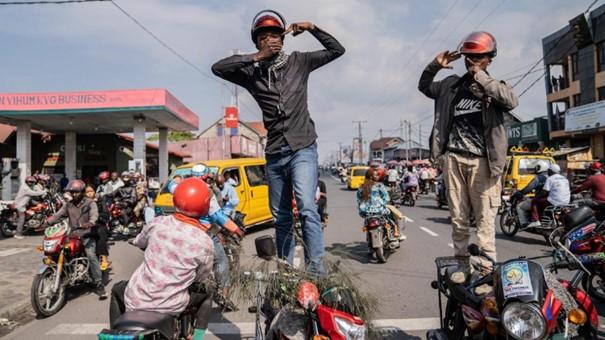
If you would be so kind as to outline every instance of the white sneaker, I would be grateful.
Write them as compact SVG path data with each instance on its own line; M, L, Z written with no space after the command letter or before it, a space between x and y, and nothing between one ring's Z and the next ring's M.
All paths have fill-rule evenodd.
M539 227L541 226L541 222L537 221L536 221L529 223L527 226L527 228L532 228Z
M403 234L400 234L399 239L399 241L403 241L407 240L407 236Z
M13 238L18 239L24 239L24 236L23 235L15 234L13 237Z

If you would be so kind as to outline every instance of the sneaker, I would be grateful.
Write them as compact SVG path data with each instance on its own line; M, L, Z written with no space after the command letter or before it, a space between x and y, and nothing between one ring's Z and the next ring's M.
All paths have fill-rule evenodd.
M15 234L13 237L13 238L18 239L24 239L24 236L19 234Z
M534 228L539 227L541 226L541 222L537 221L534 221L530 223L525 227L530 228Z
M104 284L99 283L94 290L94 293L99 296L99 300L103 300L107 298L107 294L103 285Z
M407 236L403 234L400 234L399 239L399 241L403 241L407 240Z
M111 263L112 262L108 261L107 256L103 255L101 255L100 268L102 271L106 271L109 267Z

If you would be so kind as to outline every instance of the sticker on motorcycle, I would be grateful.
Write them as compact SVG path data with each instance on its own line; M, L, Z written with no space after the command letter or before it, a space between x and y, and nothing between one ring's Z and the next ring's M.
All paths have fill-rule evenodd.
M501 272L504 297L506 299L520 296L533 295L533 289L530 278L528 264L526 261L515 261L502 266Z

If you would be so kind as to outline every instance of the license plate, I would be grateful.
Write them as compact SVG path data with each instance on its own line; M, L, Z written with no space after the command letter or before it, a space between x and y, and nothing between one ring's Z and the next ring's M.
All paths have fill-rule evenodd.
M45 252L50 252L54 250L56 243L56 241L46 241L46 239L43 243L43 247Z

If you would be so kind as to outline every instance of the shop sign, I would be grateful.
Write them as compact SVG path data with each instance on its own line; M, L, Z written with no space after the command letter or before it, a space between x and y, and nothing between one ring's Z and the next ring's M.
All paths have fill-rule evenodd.
M602 126L605 126L605 100L572 108L570 108L565 114L565 131L570 132L594 129L597 129Z

